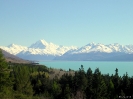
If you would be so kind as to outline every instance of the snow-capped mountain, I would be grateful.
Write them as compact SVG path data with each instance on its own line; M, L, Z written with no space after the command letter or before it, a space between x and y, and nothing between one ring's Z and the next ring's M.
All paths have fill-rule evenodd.
M0 46L0 48L10 53L11 54L18 56L21 58L31 60L54 60L52 59L59 60L78 60L87 60L104 59L120 55L127 55L131 54L130 57L133 53L133 45L124 45L116 44L118 43L106 45L98 43L90 43L86 45L79 48L74 46L64 46L58 45L51 43L49 43L44 40L40 40L36 42L35 43L28 47L23 46L14 44L12 44L6 47L2 46Z
M98 43L99 44L94 43L90 43L76 50L71 50L67 52L61 56L60 57L56 57L55 60L91 60L95 61L96 60L100 60L104 61L106 60L110 61L108 60L119 61L133 61L133 45L127 45L123 46L125 45L116 44L112 44L106 45Z
M10 53L11 54L18 56L21 58L26 59L32 60L36 60L36 58L37 56L37 59L41 59L41 61L43 57L45 61L46 58L46 60L49 59L50 56L50 59L53 59L54 57L63 55L65 53L70 50L74 50L78 48L74 46L67 47L69 46L61 46L51 43L49 43L44 40L40 40L36 42L35 43L28 47L23 46L14 44L12 44L6 47L2 46L0 46L0 48ZM39 58L40 57L42 58Z
M27 50L29 48L24 46L14 44L10 44L10 45L6 47L4 46L0 46L0 48L11 54L16 55L22 51Z
M54 49L58 47L58 46L52 43L49 43L44 40L40 40L30 46L29 48L42 49L49 48L47 47L53 48L54 48Z
M77 54L84 53L99 52L109 53L118 52L130 54L133 53L133 45L125 45L125 46L118 44L114 43L116 44L112 44L106 45L98 43L99 44L94 43L90 43L86 45L78 49L79 50L74 50L69 53L72 54Z
M29 53L34 54L38 54L43 55L47 54L48 55L61 56L62 55L69 50L73 50L77 49L77 47L71 46L70 47L64 46L54 45L56 44L46 42L45 40L40 40L30 46L28 50L27 50ZM23 53L27 51L25 51L21 52Z
M121 52L130 54L133 53L133 45L124 45L126 46L122 45L116 43L114 44L107 45L112 51L113 52Z
M104 52L109 53L113 51L107 46L102 44L90 43L86 45L75 51L71 52L71 54L75 54L84 53L97 52Z

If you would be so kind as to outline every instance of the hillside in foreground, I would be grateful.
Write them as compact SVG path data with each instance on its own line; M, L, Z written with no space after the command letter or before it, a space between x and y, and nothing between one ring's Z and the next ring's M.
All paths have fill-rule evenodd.
M1 49L0 50L2 50L2 52L4 56L4 58L5 58L7 62L16 63L31 63L31 61L25 60L18 57L7 52Z

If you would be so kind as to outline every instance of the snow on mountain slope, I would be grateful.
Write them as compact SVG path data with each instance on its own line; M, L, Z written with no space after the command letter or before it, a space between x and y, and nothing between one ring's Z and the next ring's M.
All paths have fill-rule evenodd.
M133 45L124 45L126 46L118 44L117 43L113 44L106 45L98 43L99 44L94 43L90 43L82 47L77 50L75 50L67 52L67 54L79 54L84 53L99 52L110 53L114 52L118 52L130 54L133 53Z
M10 53L11 54L15 55L21 52L22 51L29 49L28 48L24 46L14 44L10 44L10 45L6 47L2 46L0 46L0 48Z
M113 50L108 47L102 44L88 43L90 44L88 44L84 46L79 49L72 52L70 53L73 54L85 53L96 52L102 52L111 53L112 51Z
M23 54L28 55L32 54L35 55L39 55L37 54L42 55L48 55L59 56L63 54L69 50L73 50L78 48L77 47L71 46L70 47L64 46L54 45L56 44L46 42L45 40L40 40L38 41L30 46L31 47L25 47L20 45L12 44L6 47L2 46L0 46L0 48L1 48L6 51L10 53L11 54L16 55L20 54L19 55Z
M112 49L113 52L118 52L129 53L127 54L133 53L133 45L124 45L126 46L122 45L121 45L117 43L108 45L107 46Z
M45 55L49 55L60 56L69 50L72 50L78 48L76 47L71 46L69 47L56 45L52 43L49 43L44 40L40 40L30 46L29 49L26 50L21 52L21 53L25 54L23 53L28 54L33 54L36 55L34 54Z
M133 45L126 45L124 49L125 51L125 52L129 53L133 53Z
M22 54L29 55L46 55L61 56L62 55L69 50L73 50L78 48L77 47L71 46L70 47L64 46L54 45L56 44L46 42L45 40L41 40L37 41L37 42L33 44L29 47L27 49L23 50L19 53L17 55L21 56Z
M6 47L2 46L0 46L0 48L1 48L6 51L10 53L11 54L20 56L23 55L23 56L30 55L43 55L50 56L48 55L57 56L62 56L64 54L82 54L94 52L98 52L111 53L116 52L114 53L118 52L132 54L133 52L133 45L127 45L113 44L106 45L98 43L99 44L94 43L90 43L80 48L78 48L74 46L69 46L71 47L66 46L62 46L51 43L49 43L44 40L40 40L36 42L29 47L22 46L20 45L12 44Z
M59 47L59 46L52 43L49 43L44 40L40 40L30 46L29 48L40 49L55 49Z

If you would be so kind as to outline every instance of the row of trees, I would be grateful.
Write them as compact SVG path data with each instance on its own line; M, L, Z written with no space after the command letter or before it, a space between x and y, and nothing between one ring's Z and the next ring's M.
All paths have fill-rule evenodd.
M127 73L125 74L121 77L118 75L118 69L115 70L115 75L111 75L111 77L109 74L103 75L97 67L93 73L91 69L92 68L88 68L87 72L84 71L83 65L82 64L80 69L79 67L79 70L74 72L74 75L68 72L63 75L59 78L56 74L53 79L50 79L50 73L49 69L45 66L36 65L28 64L20 64L6 63L5 59L4 59L2 54L0 51L0 99L110 99L129 98L133 98L133 77L129 77Z

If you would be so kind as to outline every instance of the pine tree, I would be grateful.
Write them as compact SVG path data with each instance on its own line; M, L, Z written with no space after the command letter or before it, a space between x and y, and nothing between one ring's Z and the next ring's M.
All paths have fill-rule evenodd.
M130 81L127 73L126 71L126 75L123 75L122 85L123 91L127 96L131 95L128 93L130 93L129 88L130 90Z
M130 79L130 87L129 91L131 91L129 93L132 98L133 96L133 75Z
M7 97L10 97L11 93L12 85L10 84L12 84L10 79L9 76L10 71L6 68L8 68L8 66L7 62L6 62L4 57L3 56L1 49L0 51L0 99L3 99Z
M16 93L17 97L19 92L21 98L22 95L23 96L27 96L25 97L29 96L29 97L33 95L33 91L32 86L30 81L30 77L28 68L25 66L16 66L18 67L15 66L13 71L14 73L14 79L15 77L14 83L15 81L14 86L14 90L15 90L17 94Z
M120 86L120 80L121 80L118 74L118 69L116 67L115 74L112 78L112 81L114 85L115 91L115 97L118 97L118 95L120 92L121 91Z
M52 88L52 93L54 97L58 97L58 96L61 92L61 88L59 84L55 81L53 81Z
M86 90L87 86L87 79L86 74L84 70L83 65L81 65L81 69L79 69L78 75L78 79L79 83L78 81L79 85L79 90L84 91Z
M110 79L108 87L108 93L109 99L113 99L114 97L114 92L115 88L114 90L114 85L111 79Z
M93 95L94 99L102 99L107 97L107 87L103 78L102 79L101 71L100 73L99 68L97 68L94 73L93 82Z
M93 95L93 91L92 87L93 83L92 85L93 81L93 74L91 69L90 67L87 71L87 77L88 81L87 84L86 95L87 99L90 99Z
M70 99L71 96L69 95L71 94L70 89L68 84L67 84L64 91L64 99Z

